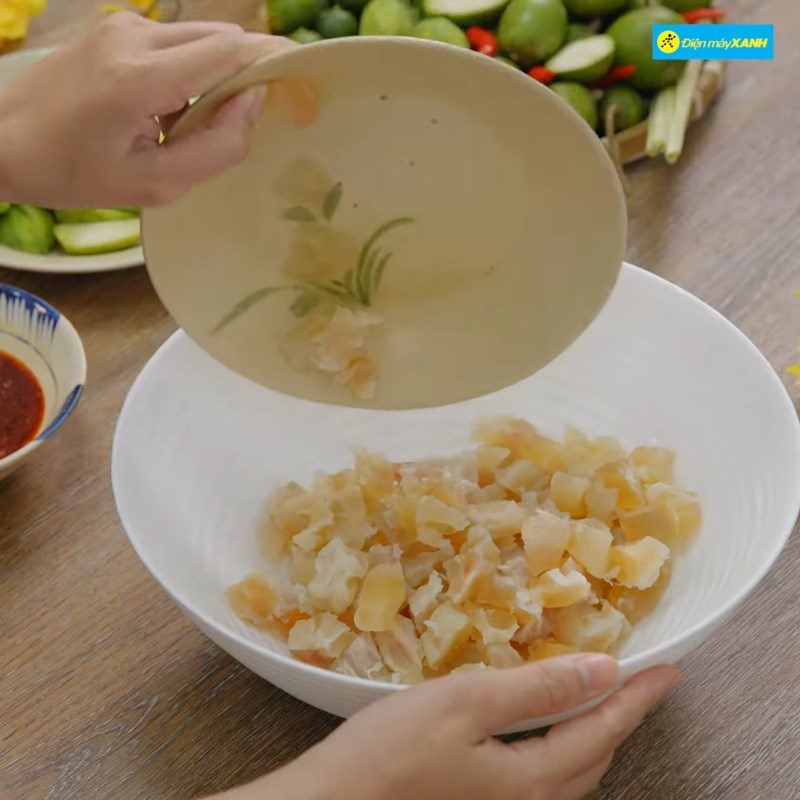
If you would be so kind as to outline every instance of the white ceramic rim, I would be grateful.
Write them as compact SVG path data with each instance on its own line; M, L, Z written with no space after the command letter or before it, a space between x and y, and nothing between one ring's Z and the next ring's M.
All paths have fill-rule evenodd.
M19 251L0 245L0 267L22 271L57 274L81 274L107 272L144 265L144 254L141 245L114 252L85 256L71 256L61 252L46 254L36 254ZM5 59L41 59L53 52L54 48L32 48L19 50L0 57L0 75L4 70L4 64L8 63Z
M652 663L658 663L658 655L667 651L682 641L691 639L714 628L740 606L773 566L793 531L800 511L800 426L795 409L783 384L769 362L750 339L720 313L681 287L654 274L626 262L622 266L622 271L635 270L643 273L647 280L662 284L666 290L674 291L716 319L741 341L763 368L765 381L772 382L774 390L780 393L794 433L794 444L798 457L795 463L795 495L785 517L785 531L772 548L764 564L736 594L707 619L654 647L634 656L619 660L620 671L631 676ZM350 676L317 667L261 646L206 615L195 610L183 594L171 589L141 549L125 523L125 511L121 504L116 481L120 431L129 407L134 403L147 372L156 364L184 333L179 329L155 353L136 378L123 404L113 438L111 459L112 489L119 516L131 544L139 559L164 590L186 614L213 630L219 631L226 637L253 654L295 669L310 676L325 675L327 679L345 686L375 688L376 682L363 678ZM401 684L379 683L389 691L402 690L409 687Z
M49 274L90 274L108 272L144 266L144 254L141 246L109 253L84 256L70 256L60 252L48 254L35 254L16 251L11 248L0 246L0 267L19 271Z
M10 473L14 466L45 442L60 428L73 413L83 392L83 388L72 406L45 438L40 438L41 431L37 431L36 437L20 448L0 459L0 476ZM85 351L82 340L70 320L53 306L35 295L26 292L38 302L59 312L58 325L59 330L63 327L64 332L73 344L76 357L80 372L80 385L85 388L87 373L87 363ZM56 409L56 414L60 413L60 409Z

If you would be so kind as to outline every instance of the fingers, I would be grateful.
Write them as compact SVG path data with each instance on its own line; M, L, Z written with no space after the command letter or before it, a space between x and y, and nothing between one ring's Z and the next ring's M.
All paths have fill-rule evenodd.
M153 46L161 48L172 47L183 44L215 34L243 35L244 31L240 26L233 23L221 22L198 21L196 22L186 22L164 23L153 26L151 34Z
M140 154L141 164L140 172L146 182L156 187L152 198L144 201L143 205L162 205L172 201L196 184L243 161L249 149L251 130L261 113L266 93L265 87L257 86L243 92L225 103L218 111L209 126L174 143L148 149Z
M290 45L281 38L249 33L234 34L217 33L152 53L152 74L160 76L158 84L154 88L152 113L159 116L178 110L191 98L201 95L242 70L259 57L274 53Z
M623 688L592 711L554 726L540 742L544 745L544 752L553 770L567 772L572 775L578 775L604 759L608 758L639 724L646 713L677 684L680 678L679 669L669 666L659 666L639 674L629 681Z
M559 795L559 800L581 800L584 798L598 786L601 780L611 763L614 754L610 754L601 763L595 766L586 772L572 779L563 786Z
M578 706L612 688L617 680L617 662L608 656L597 654L580 654L549 659L519 667L457 677L461 687L479 737L483 737L527 718L547 716Z

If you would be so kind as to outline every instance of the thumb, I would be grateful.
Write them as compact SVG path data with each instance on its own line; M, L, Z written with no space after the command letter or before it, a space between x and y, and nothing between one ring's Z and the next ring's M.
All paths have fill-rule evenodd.
M545 717L577 707L605 693L615 686L618 675L618 664L613 658L602 654L586 653L548 659L514 668L476 673L459 679L468 703L471 697L477 698L472 711L478 734L482 738L523 720L535 717Z
M172 143L168 142L145 154L148 159L152 177L163 187L164 202L168 202L182 194L196 184L242 162L249 152L252 129L260 117L266 95L266 86L254 86L229 99L219 108L206 127Z

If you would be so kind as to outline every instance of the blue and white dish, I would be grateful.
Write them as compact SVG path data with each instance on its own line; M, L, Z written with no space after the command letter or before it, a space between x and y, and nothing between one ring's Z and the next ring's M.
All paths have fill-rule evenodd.
M0 478L11 472L33 450L55 433L74 409L82 393L86 377L86 362L84 348L74 327L61 313L48 303L25 291L8 285L0 284L0 351L5 352L24 364L35 376L42 390L44 401L44 414L40 428L33 439L18 450L0 459Z

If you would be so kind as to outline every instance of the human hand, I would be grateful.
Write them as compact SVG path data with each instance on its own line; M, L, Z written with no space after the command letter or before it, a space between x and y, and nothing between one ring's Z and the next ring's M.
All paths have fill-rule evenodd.
M206 128L172 144L159 146L160 120L169 119L185 107L189 99L204 93L260 57L293 45L286 39L250 33L233 24L205 22L159 24L124 11L113 14L82 37L60 49L0 90L0 200L54 207L156 206L169 203L199 182L243 160L248 150L251 129L261 112L266 89L253 87L224 103Z
M417 686L370 705L339 727L331 736L283 769L225 796L226 800L261 800L283 797L301 800L437 800L448 798L468 800L579 800L595 788L610 764L615 748L634 730L648 710L675 686L681 675L675 667L660 666L639 674L593 710L552 727L546 735L505 744L490 735L526 718L546 716L574 708L612 689L617 679L617 663L606 655L582 654L551 659L511 669L453 675Z

